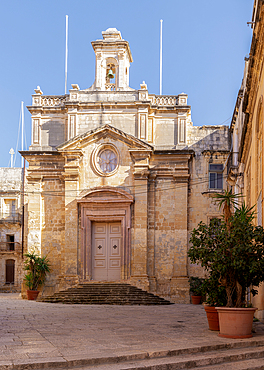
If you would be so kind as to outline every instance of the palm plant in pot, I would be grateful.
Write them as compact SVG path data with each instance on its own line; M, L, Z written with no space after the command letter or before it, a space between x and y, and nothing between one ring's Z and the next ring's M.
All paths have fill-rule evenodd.
M26 287L28 288L27 292L27 296L29 300L36 300L39 293L38 288L45 283L46 276L50 271L50 266L49 261L46 256L41 257L34 252L29 252L25 254L26 259L24 263L24 268L27 272L24 279Z
M188 281L189 281L190 286L190 290L192 302L192 304L200 304L203 292L203 285L204 279L197 277L190 277Z
M256 289L260 283L264 281L264 229L260 226L254 226L253 222L254 218L253 208L249 208L244 205L237 207L235 205L233 215L231 211L231 205L234 200L234 196L231 191L215 196L221 206L224 206L224 214L223 220L212 220L208 226L202 222L193 230L190 239L192 246L189 251L189 256L192 263L200 263L207 270L209 277L218 278L219 287L224 287L227 301L225 307L216 307L219 314L220 330L220 336L238 338L244 338L252 336L251 332L253 316L256 309L246 307L245 296L247 289L254 295L258 293Z

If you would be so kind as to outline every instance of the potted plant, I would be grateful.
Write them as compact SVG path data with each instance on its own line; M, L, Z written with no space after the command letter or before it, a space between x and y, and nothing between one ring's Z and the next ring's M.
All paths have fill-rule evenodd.
M190 239L192 246L188 252L191 262L195 263L199 262L207 271L210 277L216 278L218 273L218 279L219 285L225 289L227 303L225 307L216 307L219 314L220 330L220 336L236 338L244 338L252 336L251 332L253 316L256 309L247 307L246 308L245 295L246 290L249 289L253 295L257 294L255 287L258 287L260 283L264 281L264 229L260 226L254 226L253 222L254 218L253 207L249 208L242 204L239 208L235 205L233 215L231 211L231 205L234 204L234 196L231 191L215 196L221 206L224 206L224 214L223 220L212 219L209 225L200 222L197 228L193 230Z
M206 278L203 285L204 294L206 295L206 300L204 306L206 313L208 322L209 330L215 331L219 331L219 317L216 308L217 307L226 305L226 297L225 290L223 286L219 285L219 280L220 276L218 272L214 272L216 273L210 275L209 278Z
M29 252L25 254L26 259L24 263L24 268L27 272L24 279L26 287L28 288L27 292L27 296L29 300L36 300L39 293L38 287L44 284L47 275L50 271L50 265L48 260L46 256L42 257L38 256L35 252Z
M190 277L188 281L189 281L190 286L190 290L192 302L192 304L200 304L201 302L202 295L203 291L203 285L204 279L197 277Z

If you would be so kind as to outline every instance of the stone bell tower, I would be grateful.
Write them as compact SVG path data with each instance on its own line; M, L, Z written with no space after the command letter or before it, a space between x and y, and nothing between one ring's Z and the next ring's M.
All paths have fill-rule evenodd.
M102 32L103 39L101 39L91 42L96 56L96 61L95 82L89 90L110 91L121 91L132 90L129 86L129 73L130 63L133 61L128 41L122 40L121 32L114 28L108 28L107 30Z

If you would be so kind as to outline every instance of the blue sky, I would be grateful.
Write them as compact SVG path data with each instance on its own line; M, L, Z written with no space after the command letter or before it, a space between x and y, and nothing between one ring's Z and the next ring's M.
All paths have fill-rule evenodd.
M68 89L72 83L78 83L81 89L88 88L94 82L95 62L91 41L102 38L101 32L110 27L115 27L120 30L123 38L129 42L134 62L130 69L130 87L137 89L142 81L146 81L150 93L159 94L159 37L160 19L163 19L163 94L176 95L185 91L189 96L189 103L192 107L192 117L194 125L202 125L229 124L233 111L237 93L240 87L244 66L244 57L249 54L252 31L247 22L251 21L253 0L162 0L136 0L132 1L122 0L47 0L43 1L29 0L1 0L0 5L0 101L1 123L0 148L0 167L8 167L10 160L9 150L12 146L16 150L21 100L27 105L31 105L31 96L38 84L46 95L64 95L65 31L65 15L69 15L69 36ZM31 140L31 124L29 112L25 109L25 120L27 148ZM17 155L16 166L21 166L20 155ZM22 147L19 142L18 151Z

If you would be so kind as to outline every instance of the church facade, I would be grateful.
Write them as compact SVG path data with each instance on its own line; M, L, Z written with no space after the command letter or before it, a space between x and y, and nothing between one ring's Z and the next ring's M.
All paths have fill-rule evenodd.
M172 96L150 94L144 81L138 90L129 87L129 72L132 56L129 44L116 29L111 28L102 33L103 38L92 43L95 54L95 82L90 88L82 90L74 83L68 94L61 96L46 96L38 86L28 108L32 116L32 141L29 150L22 152L28 163L26 196L27 212L24 243L28 250L36 250L50 259L52 270L41 294L48 295L81 282L104 281L121 281L134 285L178 303L189 303L188 276L201 275L202 271L199 266L189 264L187 256L189 233L201 220L206 222L213 217L219 217L219 212L211 197L212 193L225 189L226 161L229 151L229 132L227 126L194 126L191 119L191 109L186 93Z

